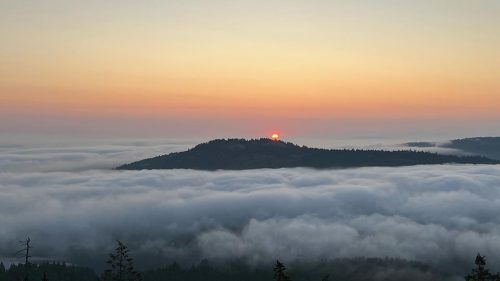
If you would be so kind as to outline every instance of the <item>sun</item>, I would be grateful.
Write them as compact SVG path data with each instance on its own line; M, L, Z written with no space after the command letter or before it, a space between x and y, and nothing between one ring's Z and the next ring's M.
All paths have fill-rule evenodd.
M275 133L274 132L271 136L271 138L274 142L275 141L279 140L279 134Z

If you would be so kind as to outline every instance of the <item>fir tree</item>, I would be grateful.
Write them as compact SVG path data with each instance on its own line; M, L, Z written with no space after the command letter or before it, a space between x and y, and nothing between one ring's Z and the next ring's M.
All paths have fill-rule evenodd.
M142 279L141 274L135 270L133 264L133 260L128 254L129 250L127 246L121 242L122 241L117 240L117 246L114 252L109 255L109 259L107 262L110 267L111 268L105 271L102 277L103 281L141 281Z
M0 262L0 275L5 273L6 271L6 269L3 263L4 262Z
M286 269L285 265L278 260L277 259L276 264L273 270L274 272L274 277L273 277L275 281L290 281L291 279L285 274Z
M478 253L475 260L476 267L472 270L471 274L467 275L465 278L466 281L496 281L500 280L498 277L498 274L492 275L486 267L486 261L485 256L481 256L480 253Z

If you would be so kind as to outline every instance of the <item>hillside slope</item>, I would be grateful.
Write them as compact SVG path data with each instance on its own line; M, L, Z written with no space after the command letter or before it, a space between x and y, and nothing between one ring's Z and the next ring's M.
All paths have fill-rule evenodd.
M305 147L286 142L263 139L250 140L238 139L217 139L209 142L200 144L189 150L155 157L123 165L116 169L123 170L160 169L184 169L215 170L220 169L235 170L266 168L304 167L319 168L339 168L373 166L399 166L454 163L467 164L498 164L500 161L478 156L464 156L442 155L427 152L405 151L357 150L331 150Z

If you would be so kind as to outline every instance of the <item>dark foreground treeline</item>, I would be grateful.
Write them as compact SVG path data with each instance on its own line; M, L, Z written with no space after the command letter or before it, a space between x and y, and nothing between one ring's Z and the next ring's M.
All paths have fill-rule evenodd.
M328 280L333 281L337 280L348 281L386 281L441 280L452 280L451 276L437 271L423 264L399 259L387 258L354 258L352 259L340 259L329 262L316 263L307 265L303 264L290 265L290 269L283 268L279 269L283 276L275 276L272 265L266 268L260 267L250 267L243 263L234 263L223 266L212 266L207 260L196 265L184 268L176 263L158 269L142 271L142 281L251 281L270 280L317 281ZM57 263L46 263L37 265L31 264L27 266L21 265L13 265L7 270L0 265L0 281L13 281L24 280L23 276L27 275L30 281L96 281L104 279L89 268ZM129 281L125 277L123 281Z
M143 281L149 281L165 280L174 281L231 281L235 280L242 281L276 280L311 281L320 281L325 280L336 281L383 281L388 280L408 281L419 280L423 281L432 280L452 280L450 275L438 272L425 265L415 262L411 262L399 259L385 258L354 258L352 259L340 259L329 262L316 263L312 264L292 264L289 269L275 265L274 270L271 266L267 268L253 268L241 263L235 263L221 267L212 266L206 261L187 269L182 269L178 264L174 264L158 269L143 272Z
M51 263L33 264L23 265L25 264L12 265L7 269L0 262L0 281L16 281L20 280L47 281L97 281L99 279L94 270L84 267L68 265L61 263Z
M117 245L114 251L110 253L106 262L107 268L102 274L98 275L92 269L63 263L50 263L34 264L30 262L31 239L27 238L23 243L24 263L12 265L7 269L0 262L0 281L143 281L251 281L264 280L287 281L328 281L332 280L353 281L434 281L455 281L455 277L432 268L421 263L392 258L361 258L339 259L332 261L292 264L290 270L278 259L273 267L252 267L243 262L236 262L213 266L205 260L196 265L184 268L175 263L162 268L140 272L134 268L133 258L129 254L130 249L123 243L117 240ZM491 273L487 270L485 257L478 254L475 260L475 265L470 274L465 277L465 281L500 281L500 273Z

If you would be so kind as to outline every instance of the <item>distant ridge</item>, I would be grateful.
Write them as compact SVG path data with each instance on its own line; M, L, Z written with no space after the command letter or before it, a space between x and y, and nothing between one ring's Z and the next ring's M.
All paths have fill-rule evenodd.
M441 143L437 142L410 142L404 145L410 148L430 148L435 147L448 148L458 150L466 153L485 157L497 160L500 160L500 137L474 137L468 138L457 139L446 142Z
M304 146L299 146L289 142L277 141L264 138L251 140L239 139L218 139L200 144L186 151L167 154L127 164L117 167L118 170L169 169L224 170L237 170L267 168L288 168L292 167L333 168L366 167L374 166L389 167L419 165L455 163L460 164L500 164L500 161L480 156L457 156L407 150L399 151L366 150L350 149L327 149L311 148Z

